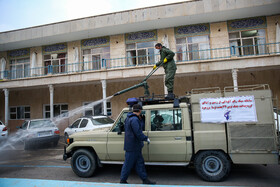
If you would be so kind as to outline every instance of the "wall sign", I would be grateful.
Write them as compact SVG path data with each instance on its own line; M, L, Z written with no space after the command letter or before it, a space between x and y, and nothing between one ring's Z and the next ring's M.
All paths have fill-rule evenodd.
M228 30L231 31L235 31L247 29L265 28L267 27L266 22L266 17L256 17L252 18L248 18L236 20L232 20L227 22L228 26Z
M236 96L234 97L211 98L204 98L200 99L200 103L201 121L204 123L214 123L237 122L257 122L257 118L256 111L254 96Z
M203 24L190 25L175 27L175 37L177 38L191 36L200 35L209 34L210 32L210 27L208 23Z
M87 39L85 39L81 41L81 45L83 49L90 48L104 47L108 47L110 44L110 37L108 36L104 37L102 37Z
M47 54L60 53L66 53L67 51L67 43L59 43L61 44L56 44L45 46L43 46L43 54Z
M125 40L127 44L130 43L140 42L145 41L156 41L157 39L157 31L155 30L151 30L153 31L144 31L132 33L129 33L125 34Z
M9 58L13 59L18 58L29 58L30 56L30 49L28 48L24 49L20 49L16 50L8 51L8 54Z

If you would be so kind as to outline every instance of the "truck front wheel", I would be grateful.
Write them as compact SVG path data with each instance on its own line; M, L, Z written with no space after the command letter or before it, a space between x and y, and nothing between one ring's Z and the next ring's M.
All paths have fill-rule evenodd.
M194 161L195 169L198 175L204 180L213 182L220 181L221 181L226 178L229 174L231 170L231 162L227 157L222 151L202 151L197 154Z
M75 174L81 177L90 177L95 173L97 168L96 159L95 155L91 152L85 149L80 149L76 151L75 151L72 157L71 162L71 167Z

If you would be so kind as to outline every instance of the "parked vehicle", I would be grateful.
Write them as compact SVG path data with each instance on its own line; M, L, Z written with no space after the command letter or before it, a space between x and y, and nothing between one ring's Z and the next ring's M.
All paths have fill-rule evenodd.
M268 85L254 85L256 86L240 87L238 92L232 87L225 88L222 92L220 88L206 89L200 89L192 90L188 95L171 100L152 98L147 98L143 97L138 99L143 103L143 112L145 112L145 129L143 133L148 136L150 140L149 144L145 142L142 151L146 165L173 165L180 166L193 165L197 173L203 180L210 181L223 181L230 173L232 164L279 164L279 136L276 131L276 127L273 110L272 93ZM67 146L64 151L63 159L65 160L71 156L71 166L74 173L81 177L89 177L98 171L97 168L103 164L122 164L125 158L124 145L124 121L129 111L129 108L124 108L110 130L101 132L92 131L77 133L69 137Z
M51 120L47 119L37 119L35 120L28 120L23 123L19 128L19 129L17 133L21 138L22 136L22 140L24 143L24 149L27 150L32 148L41 144L50 143L54 144L52 145L56 147L60 138L60 132L59 130Z
M96 129L107 127L111 127L113 125L114 121L114 120L107 116L85 116L87 117L83 117L79 118L75 121L68 127L64 130L64 134L65 140L66 141L68 137L74 133L78 132L87 131L91 130Z
M5 124L0 121L0 141L6 139L7 139L8 135L8 130L6 126L4 125Z

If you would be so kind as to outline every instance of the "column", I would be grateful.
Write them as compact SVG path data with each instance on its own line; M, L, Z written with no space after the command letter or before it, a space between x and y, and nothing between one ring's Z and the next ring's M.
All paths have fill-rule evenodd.
M166 75L163 75L163 80L164 90L164 94L167 95L168 93L167 87L165 85L165 81Z
M7 89L3 89L5 98L5 124L8 128L9 111L9 90Z
M234 88L234 92L238 92L238 88L237 75L238 69L232 69L232 75Z
M54 89L53 85L47 85L49 86L50 98L50 119L52 120L54 116L53 105L54 90Z
M103 100L103 114L106 115L107 115L107 107L106 92L106 86L107 88L106 80L101 80L102 86Z

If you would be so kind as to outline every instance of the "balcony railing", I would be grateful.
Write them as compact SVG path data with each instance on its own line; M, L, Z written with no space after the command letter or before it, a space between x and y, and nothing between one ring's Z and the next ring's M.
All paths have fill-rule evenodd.
M111 69L128 67L152 65L159 61L159 54L155 55L149 55L128 57L107 59L104 59L96 61L92 61L75 63L71 63L60 65L52 65L40 67L32 68L19 69L13 70L0 71L0 80L5 79L9 80L25 78L34 77L40 77L44 76L64 74L77 73L100 70L105 69ZM176 63L185 62L198 61L202 61L220 59L226 59L239 57L280 54L280 42L276 43L270 43L254 45L240 46L233 46L221 48L205 49L201 50L185 51L176 52L175 57Z

